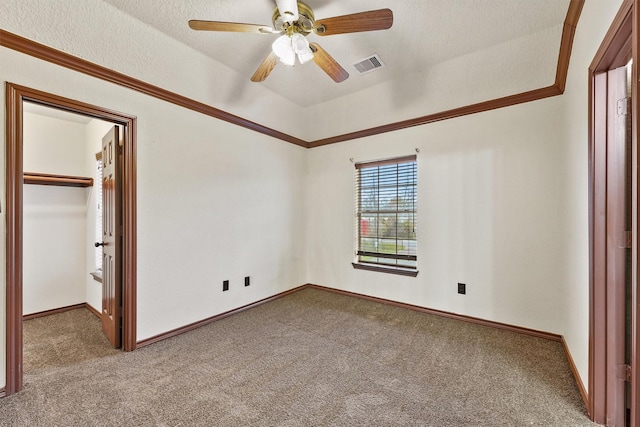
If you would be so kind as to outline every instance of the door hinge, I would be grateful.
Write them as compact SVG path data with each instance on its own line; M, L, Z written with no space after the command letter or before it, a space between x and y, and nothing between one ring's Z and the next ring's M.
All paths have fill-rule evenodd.
M631 98L622 98L617 101L617 115L620 116L627 115L631 109Z
M618 365L618 367L617 378L626 382L631 382L632 372L631 367L632 366L624 364L626 365Z
M619 233L618 240L618 247L621 248L632 248L632 232L630 231L623 231Z

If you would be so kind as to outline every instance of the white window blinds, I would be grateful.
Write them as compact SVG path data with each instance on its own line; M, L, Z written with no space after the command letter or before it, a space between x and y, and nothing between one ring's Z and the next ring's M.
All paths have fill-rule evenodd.
M356 250L357 262L395 268L416 269L417 261L417 244L416 237L417 215L417 172L416 155L383 161L356 164L355 178L356 210Z

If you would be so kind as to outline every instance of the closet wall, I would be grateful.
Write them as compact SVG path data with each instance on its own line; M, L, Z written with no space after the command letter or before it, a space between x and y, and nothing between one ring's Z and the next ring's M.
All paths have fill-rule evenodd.
M95 230L93 188L66 187L25 184L23 220L24 234L23 295L23 314L30 314L87 302L99 310L101 285L88 275L89 263L95 268L92 244L95 232L88 233L92 223ZM94 177L95 154L91 145L86 143L88 124L24 112L24 172ZM87 292L91 286L93 292Z

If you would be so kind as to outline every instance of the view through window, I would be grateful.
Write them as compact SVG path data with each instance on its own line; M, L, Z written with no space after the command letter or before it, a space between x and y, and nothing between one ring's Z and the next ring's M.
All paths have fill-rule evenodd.
M416 239L417 205L417 171L416 156L399 158L381 161L356 164L356 214L357 224L356 249L357 263L370 264L375 266L398 269L417 269L417 243Z

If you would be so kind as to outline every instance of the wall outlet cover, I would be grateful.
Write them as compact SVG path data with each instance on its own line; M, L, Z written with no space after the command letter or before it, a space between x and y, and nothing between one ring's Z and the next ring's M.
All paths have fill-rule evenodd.
M461 294L466 294L466 284L462 283L458 283L458 293Z

